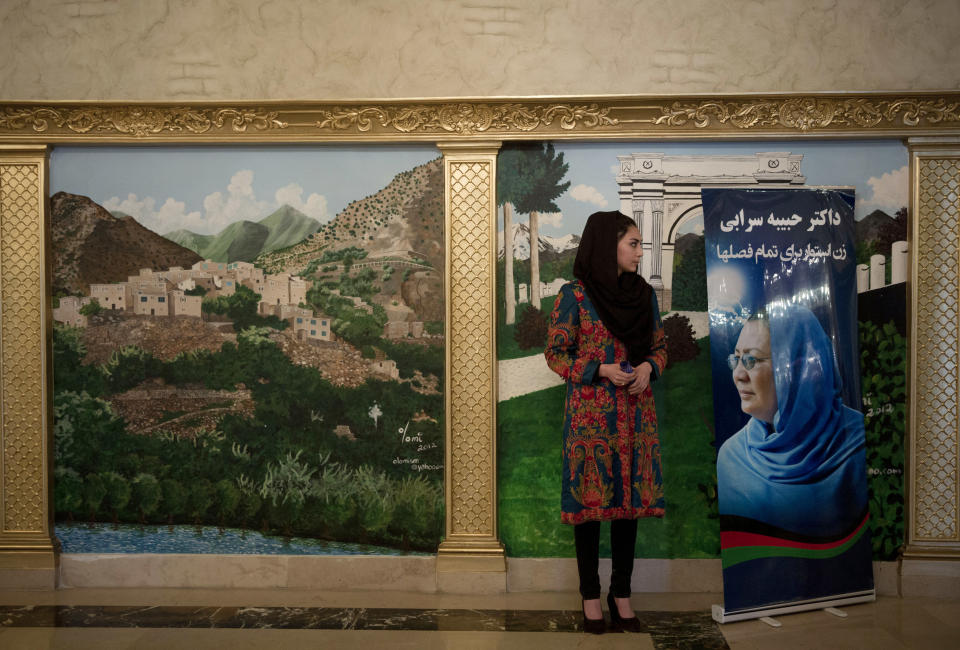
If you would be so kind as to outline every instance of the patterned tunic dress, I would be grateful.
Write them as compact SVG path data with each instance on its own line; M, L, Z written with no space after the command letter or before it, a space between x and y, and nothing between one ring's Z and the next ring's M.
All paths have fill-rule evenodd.
M598 374L600 363L616 363L627 359L627 347L606 329L579 280L563 286L556 300L549 325L545 355L549 367L567 381L563 429L563 469L561 511L561 522L572 524L593 521L663 516L664 504L659 443L653 395L649 386L639 395L629 395L626 387L618 387ZM656 322L651 351L646 359L653 367L651 381L662 373L667 359L664 333L654 292L652 310Z

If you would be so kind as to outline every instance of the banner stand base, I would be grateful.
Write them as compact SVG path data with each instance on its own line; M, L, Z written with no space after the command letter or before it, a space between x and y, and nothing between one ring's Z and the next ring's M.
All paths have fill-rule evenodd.
M808 601L743 611L727 613L722 605L713 604L711 611L713 620L721 624L752 619L763 618L819 609L829 610L840 606L871 602L876 600L876 591L872 589L867 591L835 596L814 601ZM771 618L773 627L779 627L779 623ZM840 612L839 616L846 617L846 612Z

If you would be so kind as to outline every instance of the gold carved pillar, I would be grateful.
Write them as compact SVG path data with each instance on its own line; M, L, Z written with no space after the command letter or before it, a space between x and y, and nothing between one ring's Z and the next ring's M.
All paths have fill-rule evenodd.
M444 159L445 176L446 300L446 369L445 378L446 422L445 479L446 509L445 540L440 544L437 563L438 587L445 591L502 591L506 589L505 554L498 537L496 466L496 418L497 374L495 345L496 209L495 190L497 143L483 142L439 143Z
M902 575L902 588L905 595L943 595L960 593L960 428L960 255L960 138L917 138L909 140L911 183L912 251L910 385L910 414L907 489L908 502L907 539Z
M0 507L0 584L16 588L51 588L55 586L57 559L52 522L51 494L52 442L48 402L50 375L47 336L49 329L46 208L48 153L46 146L0 146L0 381L0 404L2 411L0 422L0 488L3 492Z

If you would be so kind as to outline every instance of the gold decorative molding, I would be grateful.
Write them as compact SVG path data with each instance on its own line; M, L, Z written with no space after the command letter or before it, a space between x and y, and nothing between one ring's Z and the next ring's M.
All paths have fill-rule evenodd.
M910 140L912 235L912 315L909 449L907 557L914 559L944 559L960 557L960 405L960 234L960 139Z
M510 132L529 132L556 124L559 128L567 131L604 126L617 126L617 121L609 116L611 107L602 107L595 103L586 105L566 104L528 105L517 103L495 104L462 102L453 104L347 108L337 107L324 112L328 117L317 122L317 128L324 129L370 131L376 123L383 128L392 128L402 133L440 133L465 135Z
M0 104L0 142L8 140L52 143L78 141L258 142L438 140L453 137L480 139L661 138L666 137L757 138L796 135L832 137L897 137L960 133L960 92L902 93L641 97L388 100L344 102L239 102L227 105L204 102L177 104L157 103L21 102Z
M99 108L17 107L7 106L0 115L0 132L29 130L41 135L58 131L82 135L114 134L141 137L162 134L189 134L202 135L214 130L227 128L235 133L246 133L248 129L260 131L287 128L286 124L277 119L277 112L229 108L213 108L130 106L119 106Z
M0 406L3 412L0 427L0 509L0 569L19 568L53 570L55 563L50 506L50 485L51 439L47 398L49 376L47 343L48 299L47 270L45 266L47 241L46 232L47 150L45 146L13 147L0 145L0 315Z
M496 224L494 186L498 145L485 144L471 147L441 145L445 164L446 268L447 299L445 396L446 404L446 536L439 550L441 558L454 558L455 569L442 560L438 570L505 571L504 550L498 539L496 483L496 409L497 377L495 347L495 300Z
M918 98L906 98L871 100L863 97L846 99L807 97L789 99L730 102L709 101L696 103L675 102L669 107L660 107L664 114L655 120L655 124L682 127L692 124L697 128L705 129L715 125L728 124L741 129L780 127L804 133L834 127L850 127L868 129L880 126L895 126L916 127L922 124L960 123L960 98L947 99L941 98L924 99Z

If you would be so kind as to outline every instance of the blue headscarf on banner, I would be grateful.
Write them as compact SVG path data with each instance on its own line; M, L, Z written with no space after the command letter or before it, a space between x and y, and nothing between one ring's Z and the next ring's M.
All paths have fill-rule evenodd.
M862 414L843 405L842 384L831 341L812 312L800 305L770 305L768 309L771 351L778 410L771 429L770 425L754 418L722 445L718 455L719 514L746 517L788 530L824 535L834 535L857 523L867 504L867 488L865 479L864 422Z

